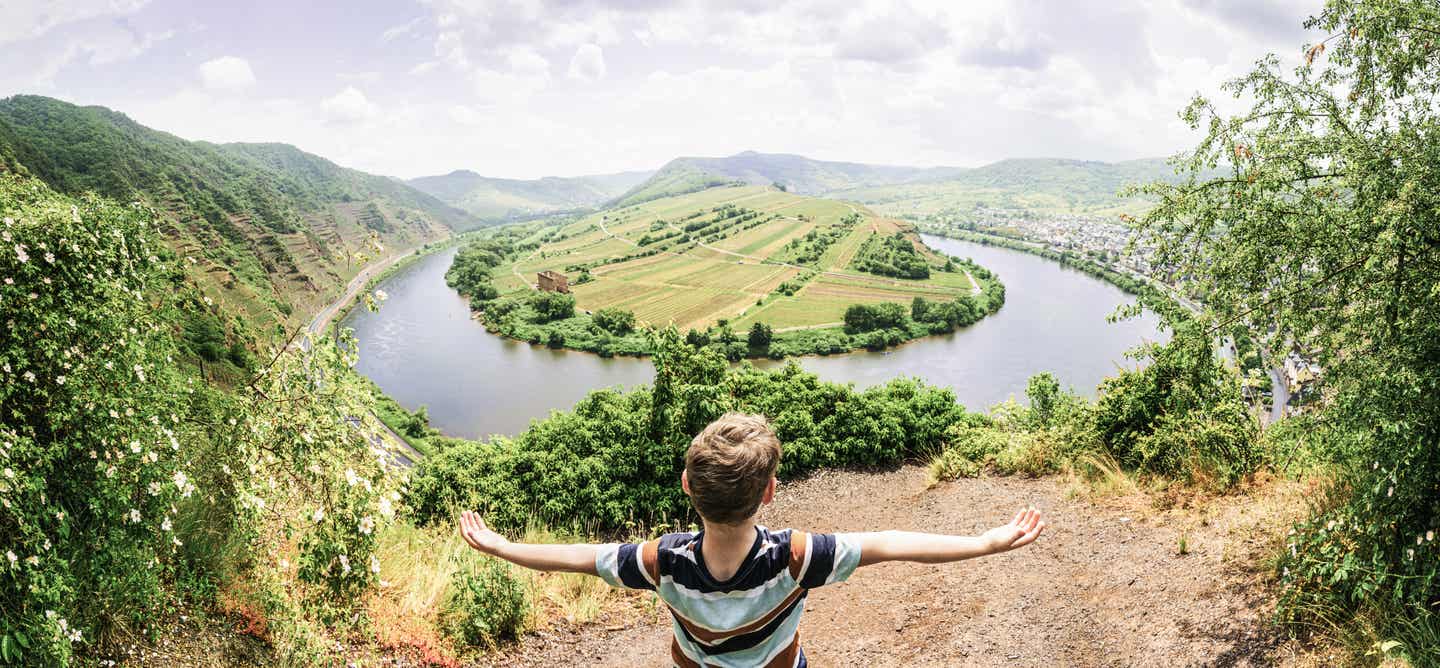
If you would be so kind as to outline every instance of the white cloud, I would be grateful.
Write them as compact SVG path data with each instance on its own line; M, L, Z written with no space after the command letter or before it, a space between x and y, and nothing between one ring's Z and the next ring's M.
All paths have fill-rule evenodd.
M568 76L575 79L594 80L603 79L606 74L606 66L602 50L597 44L582 44L576 50L569 64Z
M348 86L337 94L322 101L321 109L329 119L342 123L353 123L368 120L378 115L379 109L359 90L352 86Z
M256 78L248 62L244 59L232 56L224 56L205 62L200 66L199 70L204 87L212 90L231 91L241 90L256 84Z
M121 16L137 12L148 4L150 0L112 0L105 2L95 2L91 0L21 0L5 2L0 8L5 18L0 23L0 45L39 37L58 27L88 19L107 16Z

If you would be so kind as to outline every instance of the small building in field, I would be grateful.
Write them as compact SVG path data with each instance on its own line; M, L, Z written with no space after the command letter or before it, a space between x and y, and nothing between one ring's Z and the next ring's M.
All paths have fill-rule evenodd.
M556 272L547 270L537 273L537 283L540 290L564 293L570 293L568 278L563 274Z

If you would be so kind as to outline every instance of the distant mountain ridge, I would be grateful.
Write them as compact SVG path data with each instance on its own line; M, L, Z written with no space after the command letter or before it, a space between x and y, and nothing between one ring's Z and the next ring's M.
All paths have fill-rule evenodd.
M616 203L627 205L661 197L687 193L725 184L780 184L793 193L816 195L852 187L887 185L929 179L943 178L962 169L949 167L921 168L817 160L794 154L772 154L747 151L726 157L681 157L670 161L647 180L623 194Z
M457 170L448 174L410 179L407 184L486 221L512 220L533 215L594 208L611 200L650 177L653 172L641 171L574 177L551 177L529 180L487 177L468 170Z
M796 193L848 199L877 206L891 214L951 212L977 206L1030 210L1047 213L1106 214L1144 206L1143 198L1119 198L1116 193L1127 185L1171 178L1173 173L1161 158L1115 162L1046 158L1004 160L979 167L910 167L816 160L793 154L768 154L749 151L726 157L683 157L670 161L647 180L618 197L617 207L724 185L745 184L777 185Z
M143 126L121 113L97 106L83 107L41 96L16 96L0 100L0 169L33 175L63 194L91 191L123 201L142 200L162 212L161 230L170 246L195 262L190 269L213 296L228 300L259 323L297 319L335 296L345 281L359 269L358 254L375 255L369 244L373 234L386 248L397 250L448 237L453 231L479 226L481 221L397 180L353 170L285 144L217 144L187 140Z

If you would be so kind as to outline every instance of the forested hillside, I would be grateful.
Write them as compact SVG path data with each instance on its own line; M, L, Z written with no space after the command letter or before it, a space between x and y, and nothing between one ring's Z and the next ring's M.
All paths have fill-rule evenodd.
M734 184L778 185L790 191L803 194L818 194L857 186L900 183L929 178L941 178L958 170L954 168L918 168L816 160L802 156L787 154L770 154L747 151L735 155L717 158L681 157L669 162L645 182L636 186L621 198L620 205L637 203L660 197L687 193L719 185Z
M421 244L479 223L474 218L396 180L348 169L290 146L278 144L216 144L190 141L140 125L121 113L101 107L82 107L46 97L18 96L0 100L0 169L37 176L62 194L92 192L125 201L142 200L161 212L160 231L167 243L187 259L186 270L198 277L207 295L229 304L252 325L294 321L331 299L367 259Z
M416 178L408 181L410 185L483 220L494 222L517 219L538 214L592 208L611 200L648 178L652 172L632 172L563 178L551 177L530 180L491 178L466 170L458 170L448 174Z

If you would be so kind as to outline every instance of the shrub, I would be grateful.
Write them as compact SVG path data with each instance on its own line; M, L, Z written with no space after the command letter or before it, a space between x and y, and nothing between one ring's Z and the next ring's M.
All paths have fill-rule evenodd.
M616 308L604 308L596 311L593 316L595 324L601 328L613 334L620 335L628 334L634 329L636 322L634 312Z
M523 629L530 610L526 589L509 565L495 558L478 559L479 565L457 571L452 580L440 614L441 627L455 640L467 646L479 648L494 648L500 641L515 639Z
M528 303L535 315L535 323L546 323L569 318L575 316L575 297L569 294L544 291L539 291L531 294Z

